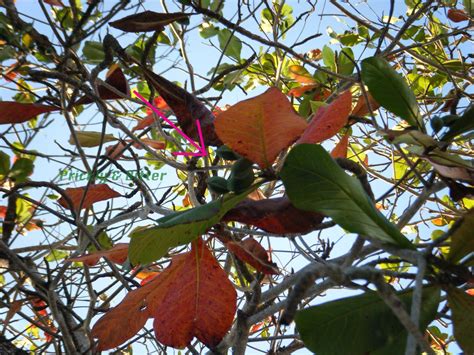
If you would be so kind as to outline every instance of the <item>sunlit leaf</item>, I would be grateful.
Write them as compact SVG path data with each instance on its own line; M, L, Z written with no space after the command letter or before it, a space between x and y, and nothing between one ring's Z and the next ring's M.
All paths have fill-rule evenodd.
M209 228L218 223L227 211L240 201L244 199L253 188L239 195L228 194L210 203L191 209L171 214L160 219L157 226L149 228L139 228L130 234L131 239L129 251L129 255L130 259L133 264L146 264L159 259L165 255L170 248L189 243L206 232Z
M291 202L298 208L303 210L323 213L331 218L342 227L350 232L368 236L386 243L396 244L406 248L413 248L413 246L400 231L381 214L367 195L359 181L354 177L345 173L322 147L318 145L302 144L293 148L287 157L283 168L280 174Z
M82 209L86 208L90 208L93 204L100 201L107 200L112 198L121 196L120 194L112 189L106 184L93 184L84 187L72 188L68 188L64 191L69 197L72 201L74 209L77 210L79 207L81 201L83 200ZM57 201L60 205L66 208L70 208L66 200L62 197Z
M351 111L352 97L351 92L348 90L340 95L332 102L329 105L319 108L311 120L310 123L297 143L299 144L304 143L319 143L334 136L342 128L346 125Z
M402 76L395 71L386 60L378 57L371 57L363 60L361 73L364 83L368 86L370 93L379 104L391 112L405 120L412 126L422 127L423 123L421 118L417 101L415 96Z
M242 101L231 107L219 115L216 121L216 130L219 137L225 144L244 157L256 163L263 168L270 167L280 152L294 142L301 134L307 126L306 122L295 112L291 104L283 93L278 88L270 88L264 93L253 98Z
M193 242L191 251L174 257L169 267L142 287L128 293L124 300L116 307L105 314L94 326L92 330L92 336L98 339L97 351L107 350L118 346L135 335L145 324L148 318L154 318L154 328L157 339L163 344L177 348L182 348L188 345L194 336L211 348L219 343L232 324L236 308L236 291L227 276L204 243L200 240Z

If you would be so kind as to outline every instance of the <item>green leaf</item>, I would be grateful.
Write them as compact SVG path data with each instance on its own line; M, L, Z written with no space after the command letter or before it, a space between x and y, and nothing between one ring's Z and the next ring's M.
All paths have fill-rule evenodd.
M55 249L50 252L45 258L48 262L57 262L69 256L69 252L56 249Z
M132 232L130 236L131 240L129 250L129 257L132 264L146 264L159 259L165 255L169 249L181 245L187 244L206 232L209 228L218 223L225 213L246 197L255 187L255 186L238 195L232 194L227 194L220 198L210 203L198 207L168 215L158 220L159 226L148 228L140 228Z
M351 48L343 48L339 54L338 53L337 63L338 73L342 74L343 75L351 75L355 67L354 54Z
M369 91L376 101L386 109L405 120L411 125L421 127L423 126L416 97L400 74L395 71L386 60L376 57L372 57L363 59L361 75L364 82L368 87Z
M407 335L406 330L393 312L375 292L369 292L362 295L345 298L304 309L298 312L295 319L297 328L306 347L318 355L349 354L398 354L404 352ZM424 330L435 317L440 300L440 289L435 287L425 287L423 291L422 304L420 318L420 327ZM409 311L412 297L412 289L397 294L407 310Z
M103 61L105 57L105 53L104 53L102 44L101 42L91 41L86 41L83 50L83 54L86 59L92 63L99 63Z
M6 60L10 59L15 58L15 57L17 53L13 47L5 45L0 48L0 63Z
M33 171L34 166L32 160L25 158L20 158L15 161L15 162L10 171L9 176L11 179L17 182L24 182L27 178Z
M10 170L10 159L9 155L2 151L0 151L0 180L3 180Z
M454 138L459 135L474 130L474 105L471 105L464 113L459 119L455 120L453 124L451 125L449 130L442 138L443 141L448 141Z
M447 260L451 262L457 262L470 253L474 252L474 238L472 232L474 229L474 210L470 210L464 215L462 220L457 228L451 236L451 244Z
M396 244L406 248L414 248L407 238L375 208L374 204L367 195L359 181L355 178L346 174L320 145L300 144L291 150L280 173L289 198L294 206L307 211L320 212L330 217L342 227L350 232L372 237L386 243Z
M169 38L165 32L160 32L160 33L157 38L157 42L160 43L168 45L171 45L171 42Z
M472 1L473 0L463 0L463 4L466 12L472 17L474 17L474 5Z
M332 71L336 71L336 63L335 54L333 50L329 47L325 45L322 50L322 57L324 65L330 68Z
M242 43L237 37L233 35L231 31L227 29L219 30L218 37L220 48L227 55L237 60L240 60L241 53L242 47Z
M464 352L466 354L474 354L474 337L472 336L474 327L474 297L458 289L453 288L448 290L448 302L451 309L454 332L454 336L457 342Z
M207 22L203 22L199 27L199 33L202 38L207 39L212 37L218 35L219 31L219 28L214 26L213 24Z

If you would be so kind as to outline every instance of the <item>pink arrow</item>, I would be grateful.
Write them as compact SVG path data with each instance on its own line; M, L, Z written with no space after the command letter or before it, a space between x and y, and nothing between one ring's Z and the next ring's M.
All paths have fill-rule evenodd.
M202 157L207 156L207 152L204 141L201 128L200 121L196 119L196 124L199 136L200 142L200 147L187 135L179 128L164 115L159 109L155 107L151 104L141 95L136 91L134 91L134 94L152 110L167 123L171 126L192 145L199 151L197 152L174 152L171 154L176 155Z

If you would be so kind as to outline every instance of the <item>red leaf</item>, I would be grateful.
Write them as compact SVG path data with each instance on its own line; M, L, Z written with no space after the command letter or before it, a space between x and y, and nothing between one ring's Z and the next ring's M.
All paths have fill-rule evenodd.
M466 21L470 19L469 15L464 11L459 9L449 9L448 12L447 17L452 21L457 23L459 22Z
M63 7L65 6L62 2L61 0L44 0L44 2L50 5L55 6L59 6Z
M187 19L190 15L183 13L158 13L151 11L146 11L131 15L110 23L108 25L126 32L134 32L163 31L165 26L173 22Z
M270 260L268 255L266 251L256 240L250 237L238 242L231 241L226 243L228 250L235 254L237 258L249 264L257 270L265 274L278 274L279 272L277 266Z
M48 306L47 305L43 300L37 297L31 297L30 300L31 306L32 304L33 311L41 316L46 317L48 314L47 310L46 310Z
M112 189L106 184L92 184L88 187L86 196L81 207L81 209L89 208L95 203L100 201L107 200L112 198L121 196L120 194ZM67 188L65 191L72 201L74 206L74 209L77 210L86 190L86 187L79 187L77 188ZM70 207L64 198L61 197L58 201L60 205L66 208L70 208Z
M69 258L68 261L75 262L81 262L89 266L96 265L100 258L103 257L117 264L121 264L125 262L128 256L128 243L118 243L110 249L91 252L85 255L79 257Z
M186 259L177 274L175 279L163 301L156 310L154 324L155 333L157 338L162 344L178 348L183 348L191 343L192 337L197 337L202 343L211 348L217 345L231 327L236 309L236 292L231 282L205 244L200 240L193 242L191 252L187 254Z
M299 144L304 143L319 143L333 136L342 128L346 125L351 110L352 96L349 90L343 93L330 104L328 106L319 108L319 109L314 116L309 125L297 143Z
M355 116L362 117L370 113L370 111L365 98L362 94L358 100L356 104L356 105L352 111L352 115ZM368 100L371 108L373 112L374 111L377 110L380 106L376 100L369 94L371 93L367 93Z
M277 87L271 87L264 93L253 98L242 101L219 114L216 124L216 130L220 139L233 150L263 168L271 166L280 152L290 146L301 134L307 126L307 122L297 114L286 96Z
M5 219L6 216L7 206L0 206L0 217L1 219Z
M195 141L199 141L199 135L197 129L196 121L199 119L204 140L206 146L220 146L222 143L216 134L214 126L215 117L204 104L193 95L177 85L143 67L142 69L145 76L169 106L174 113L183 132Z
M347 156L348 147L349 139L349 134L345 134L340 140L334 149L332 150L331 155L334 158L346 158Z
M107 312L94 326L92 330L92 336L98 339L97 351L101 351L116 347L132 337L144 326L148 318L155 318L154 325L156 337L162 344L177 348L182 348L188 345L193 337L197 337L201 342L210 347L217 345L231 326L236 308L236 291L227 276L204 243L200 239L192 243L192 251L173 257L171 265L142 287L128 293L124 300L116 307Z
M105 83L113 87L118 91L129 97L130 92L128 82L120 67L116 63L109 68L109 69L106 75ZM98 84L98 90L100 98L104 100L121 99L122 97L111 90L107 88L102 84ZM86 96L82 96L74 105L82 105L92 103L93 101L92 99Z
M247 199L241 202L223 217L223 221L229 222L233 221L245 224L249 224L271 233L279 234L300 233L304 234L310 232L319 226L324 216L318 213L311 212L300 210L293 206L287 197L267 199L256 201Z
M40 114L53 111L59 110L59 108L54 106L44 105L32 103L23 103L8 101L0 101L0 124L13 124L22 123L34 118Z

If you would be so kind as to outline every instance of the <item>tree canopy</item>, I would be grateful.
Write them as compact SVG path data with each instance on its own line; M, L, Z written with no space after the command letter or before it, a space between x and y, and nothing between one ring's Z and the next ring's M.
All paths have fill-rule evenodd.
M241 0L115 0L40 0L36 3L0 0L0 284L0 353L130 354L135 353L233 353L400 354L474 352L472 332L474 316L474 167L472 138L474 130L472 30L474 6L470 0L341 1Z

